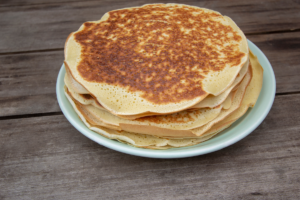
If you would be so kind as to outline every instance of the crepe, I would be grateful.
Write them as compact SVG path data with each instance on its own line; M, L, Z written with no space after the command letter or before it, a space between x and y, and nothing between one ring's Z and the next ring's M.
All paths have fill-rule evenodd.
M187 130L182 130L166 129L144 125L136 125L120 123L121 130L125 130L129 132L134 132L138 133L156 135L162 137L193 137L200 136L210 129L214 124L222 120L231 113L238 109L241 104L242 101L245 93L245 91L252 77L252 75L251 71L249 71L244 78L241 84L237 90L233 100L230 108L226 110L221 110L220 114L217 117L200 127Z
M182 147L186 146L195 145L202 142L207 140L216 135L223 130L227 128L235 121L241 117L247 110L249 106L253 106L257 100L260 90L262 86L262 75L263 71L261 67L258 62L256 64L255 62L252 68L253 73L253 77L248 85L242 102L239 108L230 114L224 119L215 124L207 131L199 137L187 138L161 138L151 135L147 135L136 133L129 132L125 131L119 131L102 127L93 123L89 117L84 117L82 110L78 109L78 105L76 105L70 96L66 94L68 98L75 110L78 114L84 123L92 130L102 135L111 139L115 139L133 146L152 149L165 149L177 147ZM252 55L254 61L257 61L256 57ZM244 81L244 85L247 79L247 75Z
M220 94L216 96L212 95L209 95L203 100L197 104L191 107L194 108L203 108L208 107L212 108L217 106L223 103L227 97L231 92L242 80L246 74L248 70L249 66L249 62L247 62L243 67L236 78L230 86L230 87Z
M235 87L242 79L245 75L247 73L241 74L241 72L240 72L238 77L230 87L225 91L221 94L217 96L210 95L208 96L202 101L198 104L188 109L189 110L199 110L199 108L213 108L218 106L222 104L222 108L225 109L229 109L233 96L232 97L233 92L232 91ZM81 104L86 105L92 105L102 110L104 110L110 112L107 110L100 104L98 102L94 97L88 94L77 93L74 89L72 82L74 81L70 80L70 77L67 72L65 75L64 81L72 98L80 102ZM131 115L115 115L117 116L126 119L135 119L147 116L158 115L162 115L164 114L148 113L143 113L145 114ZM248 65L247 68L248 70Z
M110 113L90 105L81 105L76 107L84 114L85 118L90 118L94 119L89 121L94 121L96 125L107 127L106 125L110 126L119 127L115 129L131 132L151 135L155 135L161 137L193 137L200 136L212 126L216 123L224 119L228 115L237 109L240 105L249 82L250 82L252 75L251 71L249 71L244 78L244 79L237 90L232 103L232 108L226 110L222 110L220 105L220 108L211 109L208 111L205 109L198 109L202 111L182 111L178 113L170 115L156 116L151 116L134 120L128 120L120 118ZM80 103L73 99L73 100L77 106Z
M263 69L258 60L256 56L250 51L250 58L252 65L252 70L253 76L247 88L242 102L238 109L237 109L222 120L219 122L214 124L209 130L209 131L213 132L219 130L223 128L228 127L229 124L231 124L237 120L245 114L249 107L254 107L255 103L256 103L260 93L263 83Z
M191 111L183 111L173 114L153 116L150 116L132 120L124 119L114 115L104 110L96 108L95 106L89 105L84 105L77 101L78 100L73 99L76 105L80 104L80 107L79 109L84 110L83 112L87 115L94 118L94 121L98 121L102 124L103 123L112 125L116 126L120 126L120 124L126 124L147 126L164 128L167 129L182 130L186 130L202 126L215 118L219 115L221 111L223 106L219 106L213 109L209 108L205 108Z
M165 149L177 147L181 147L194 145L200 143L209 139L217 134L225 128L220 129L216 131L212 132L208 132L202 136L197 138L185 138L169 139L156 137L151 135L147 135L135 133L124 131L119 131L112 129L106 128L101 126L95 125L88 120L82 112L82 110L78 109L79 107L72 99L66 91L66 95L71 104L78 115L85 125L90 129L110 139L114 139L119 141L133 146L138 147L153 149Z
M177 147L182 147L194 145L198 144L209 139L213 137L228 127L242 116L247 111L249 107L253 107L257 100L262 86L263 76L263 70L261 66L258 61L257 57L250 52L251 66L252 70L248 72L244 79L240 84L238 88L242 87L247 85L246 90L244 93L242 102L240 104L239 108L229 114L222 120L220 120L212 125L211 127L198 137L182 138L167 138L157 137L153 135L148 135L136 133L125 131L120 130L118 126L106 128L96 120L96 122L90 117L85 117L86 113L81 112L83 110L77 107L83 106L80 103L77 105L69 94L71 93L66 92L66 96L67 96L70 102L81 119L90 129L102 135L111 139L115 139L121 142L137 147L152 149L165 149ZM251 77L250 83L246 81Z
M246 65L249 58L247 41L243 33L230 18L223 16L219 13L208 9L176 4L153 4L140 7L129 8L108 12L98 21L84 23L77 32L70 34L65 44L65 65L74 80L78 83L72 85L81 88L75 91L87 92L97 99L98 103L111 113L121 116L126 116L143 114L145 115L174 113L191 107L200 102L210 94L217 96L230 87L236 78L242 67Z

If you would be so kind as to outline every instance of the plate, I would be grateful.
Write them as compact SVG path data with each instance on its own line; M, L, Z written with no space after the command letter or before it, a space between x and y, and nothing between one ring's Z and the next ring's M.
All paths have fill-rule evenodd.
M276 89L276 84L274 72L270 63L266 57L260 49L250 41L248 40L249 47L257 57L264 70L263 79L263 84L261 92L254 108L250 108L245 115L221 133L207 141L193 146L169 149L165 150L156 150L133 147L104 137L88 129L80 119L65 96L64 91L64 81L65 69L63 64L58 75L56 89L57 97L59 105L63 113L70 123L81 133L92 140L106 147L120 152L137 156L153 158L181 158L201 155L213 152L222 149L239 141L248 135L261 124L269 112L274 101Z

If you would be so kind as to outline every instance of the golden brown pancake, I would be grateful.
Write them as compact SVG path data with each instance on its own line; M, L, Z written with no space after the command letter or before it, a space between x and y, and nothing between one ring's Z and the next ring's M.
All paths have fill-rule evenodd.
M66 92L70 101L72 101L76 106L79 111L83 114L85 118L90 118L94 121L96 125L107 127L106 125L116 127L120 130L137 133L140 133L150 135L155 135L161 137L171 137L175 138L182 137L192 137L201 136L215 124L224 119L228 115L238 109L241 104L244 94L252 76L251 70L249 71L244 78L237 91L232 102L233 106L227 110L221 110L221 108L209 109L201 109L194 111L184 111L174 114L146 117L133 120L127 120L116 116L104 110L102 110L90 105L78 105L79 103L69 95L67 90Z
M257 100L262 86L263 70L258 61L256 56L254 56L251 51L250 57L252 62L251 68L253 76L247 88L243 99L239 108L230 114L224 119L216 123L208 130L204 133L198 137L190 138L161 138L151 135L147 135L118 130L113 127L109 128L109 129L102 126L99 126L98 122L93 122L93 118L87 117L83 117L87 114L83 114L81 108L80 110L71 98L67 93L67 96L75 110L84 123L92 130L102 135L111 139L115 139L133 146L151 149L165 149L177 147L181 147L195 145L209 139L228 127L235 121L241 117L247 110L249 106L253 106ZM246 79L240 84L242 85L246 83ZM247 76L244 78L247 79Z
M210 94L218 95L230 87L241 69L248 61L248 47L246 39L242 32L231 19L211 10L184 5L170 4L154 4L140 7L122 9L108 12L98 21L84 23L77 32L72 33L68 38L65 47L65 65L71 75L82 87L83 92L88 91L106 109L116 115L135 115L143 113L159 113L164 114L177 112L188 108L198 103Z

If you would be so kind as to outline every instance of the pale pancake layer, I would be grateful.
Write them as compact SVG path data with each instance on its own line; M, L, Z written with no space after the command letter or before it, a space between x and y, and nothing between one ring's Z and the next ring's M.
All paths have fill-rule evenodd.
M98 21L85 23L79 30L68 37L65 48L65 64L74 79L82 86L81 92L88 92L97 99L103 107L116 115L135 115L143 113L172 113L189 108L202 100L209 94L218 95L231 86L239 72L248 59L248 48L245 36L231 19L211 10L183 5L167 4L158 4L112 11L106 14Z
M250 58L252 66L252 70L253 76L248 86L246 91L242 102L239 108L233 112L221 121L213 125L208 131L213 132L221 129L226 127L230 124L231 124L237 120L242 116L245 114L249 107L253 107L255 104L259 96L262 87L263 81L263 69L258 60L256 56L250 51Z
M105 110L91 95L87 94L81 94L74 91L72 85L70 84L70 80L66 73L64 80L66 87L67 85L68 90L73 98L77 100L79 102L84 105L92 105L99 109Z
M209 108L200 109L193 111L182 111L174 114L154 116L150 116L137 119L133 120L129 120L118 117L104 110L99 109L91 105L82 105L81 103L80 107L85 110L84 112L101 122L107 124L115 126L120 126L120 124L129 124L133 126L138 125L154 127L158 127L167 129L182 130L186 130L191 129L202 126L217 117L222 110L222 106L213 109ZM73 101L77 104L80 104L74 99ZM101 125L103 124L98 124Z
M68 67L65 66L66 74L64 80L65 84L75 92L79 94L89 94L89 90L88 92L80 83L75 80L71 74L71 73Z
M73 107L76 112L87 127L92 130L110 139L114 139L119 141L133 146L138 147L153 149L167 149L177 147L181 147L195 145L209 139L221 131L225 129L224 127L214 132L209 132L201 137L196 138L180 139L168 139L156 137L151 135L147 135L135 133L132 133L124 131L119 131L107 128L100 126L96 126L91 123L90 118L85 116L85 115L74 102L67 92L66 95Z
M230 93L222 104L224 106L221 108L226 110L230 108L231 107L234 96L236 93L235 91Z
M203 108L208 107L212 108L217 106L223 103L227 97L231 92L242 80L246 74L248 70L249 66L249 60L243 67L240 71L236 78L233 82L232 85L219 95L215 96L211 94L207 96L207 97L197 104L191 107L192 108Z
M236 94L233 100L232 105L229 109L225 110L222 110L220 114L219 114L217 118L201 127L192 130L192 131L195 135L200 136L210 129L213 125L224 119L230 114L239 108L244 97L245 92L252 78L252 69L250 66L250 70L247 73L236 92Z

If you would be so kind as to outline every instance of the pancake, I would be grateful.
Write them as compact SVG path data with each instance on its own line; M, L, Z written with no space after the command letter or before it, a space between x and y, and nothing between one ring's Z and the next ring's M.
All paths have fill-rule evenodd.
M189 137L193 137L200 136L216 123L224 119L228 115L234 111L239 107L244 95L246 89L251 79L251 72L249 71L244 78L244 79L237 90L233 100L231 108L227 110L223 110L220 108L210 109L208 110L204 109L200 109L197 111L182 111L178 113L169 115L155 116L151 116L134 120L128 120L120 118L110 113L96 108L92 106L86 105L77 106L77 109L80 109L80 112L85 113L89 113L84 117L88 118L93 117L96 124L107 127L106 125L117 127L119 127L123 130L129 132L145 134L151 135L155 135L161 137L171 137L176 138ZM78 102L70 97L68 99L74 102L72 103L78 105Z
M203 100L199 103L191 107L192 108L201 108L208 107L212 108L217 106L223 103L232 90L240 83L246 74L248 70L249 66L249 62L247 62L243 67L236 78L233 82L232 85L223 92L220 94L216 96L212 95L209 95Z
M104 124L99 124L98 120L84 113L84 109L80 109L81 103L76 103L76 100L72 100L72 97L65 86L66 95L72 105L82 121L92 130L106 137L111 139L115 139L119 141L133 146L151 149L167 149L177 147L182 147L194 145L198 144L209 139L213 137L228 127L242 116L247 111L249 107L253 107L257 101L260 91L262 87L263 77L263 70L261 66L258 61L257 57L250 52L251 65L250 70L246 75L235 92L241 94L243 93L242 103L241 101L239 108L228 114L224 119L217 121L206 131L204 133L197 137L171 138L173 137L165 138L159 137L152 135L148 135L119 130L119 127L116 126L108 128L103 127ZM240 98L235 98L232 103L236 104ZM241 91L246 87L244 93ZM249 77L251 79L250 84L249 81ZM235 97L234 93L231 94Z
M248 46L245 36L231 19L212 10L184 5L170 4L155 4L139 7L122 9L108 12L98 21L84 23L77 32L70 34L65 45L65 65L72 77L78 84L72 84L79 87L81 92L87 92L97 99L98 103L111 113L118 115L137 115L145 113L156 113L164 114L173 113L187 109L200 102L211 94L217 96L230 87L243 67L248 61Z
M226 110L222 110L218 117L201 127L194 129L193 128L193 133L198 136L200 136L210 129L212 126L226 118L229 115L240 107L243 100L244 100L244 96L247 88L249 84L252 79L253 75L252 72L252 68L250 64L250 69L246 75L241 83L241 84L237 90L237 92L232 102L232 106L228 109Z
M221 108L226 110L230 108L232 104L233 99L236 92L235 90L234 92L232 92L230 93L222 104L224 106Z
M90 94L82 85L75 80L71 74L71 73L68 67L65 67L66 71L65 77L64 80L65 84L69 87L67 88L73 89L71 90L79 94Z
M256 56L250 51L250 57L252 65L253 78L249 84L245 93L244 98L242 102L240 107L235 111L229 115L223 120L215 124L210 130L212 132L219 130L226 127L230 124L231 124L237 120L242 116L245 114L249 107L254 107L255 104L259 96L262 87L263 81L263 69L258 60Z
M210 95L208 96L202 101L194 106L190 108L187 109L190 110L196 110L200 108L212 108L216 107L220 105L227 100L225 108L223 104L223 109L228 109L230 105L230 99L232 96L232 92L231 92L235 87L242 79L245 75L246 73L240 75L243 70L244 72L243 68L239 74L239 75L231 86L225 91L221 94L217 96ZM78 93L72 88L74 88L72 83L71 85L70 77L66 73L64 80L65 84L67 87L72 97L73 98L81 103L81 104L86 105L92 105L100 109L106 110L102 105L98 103L98 102L95 98L88 94L82 93ZM131 115L115 115L122 118L127 119L136 119L142 117L154 115L162 115L164 114L156 113L143 113L145 114ZM248 65L247 68L248 70Z
M232 106L228 111L222 110L221 114L214 120L207 124L199 128L193 130L196 135L202 136L208 133L209 132L214 132L218 130L223 129L227 127L231 124L233 123L246 113L249 107L253 107L255 104L259 96L262 87L263 81L263 69L258 60L256 56L250 51L250 57L252 73L253 74L250 82L245 92L244 97L240 105L236 110L236 106ZM167 137L170 138L174 138L172 137Z
M223 103L227 97L235 87L235 86L239 84L245 75L248 70L249 62L247 62L243 67L234 81L231 86L219 95L217 95L219 96L209 95L203 100L199 103L195 105L188 109L192 109L195 108L195 109L208 107L211 108L215 107ZM97 100L90 95L88 95L88 92L82 87L77 87L75 86L80 84L75 80L74 80L70 74L69 70L67 70L64 81L68 88L73 98L74 98L82 104L86 105L91 104L98 108L102 109L103 107L99 104ZM155 115L159 115L161 113L143 113L145 114L131 115L116 115L118 116L127 119L134 119L147 116Z
M72 84L70 84L70 80L66 73L64 80L65 84L68 89L69 92L71 96L79 102L84 105L92 105L98 108L99 109L105 110L102 106L102 105L97 102L90 94L83 94L77 93L77 92L73 90Z
M140 125L125 124L121 123L120 124L121 129L130 132L134 132L138 133L156 135L162 137L194 137L203 135L206 131L207 131L215 124L222 120L230 114L240 107L242 101L247 87L252 77L252 74L250 69L249 71L244 78L236 92L230 108L226 110L221 110L220 114L215 118L209 122L200 127L192 129L186 130L173 130L160 128L156 127Z
M219 129L214 132L209 132L200 137L196 138L174 139L169 139L156 137L151 135L147 135L135 133L124 131L119 131L107 128L100 126L96 126L92 124L89 118L84 117L84 115L80 109L78 109L78 105L76 105L68 94L67 92L66 95L74 109L80 118L87 127L93 131L100 134L105 137L110 139L114 139L119 141L136 147L152 149L167 149L177 147L181 147L194 145L200 143L209 139L217 134L221 131L226 128Z
M126 124L147 126L158 127L167 129L182 130L186 130L191 129L202 126L217 117L222 109L222 105L212 109L208 108L200 109L192 111L183 111L173 114L154 116L150 116L137 119L133 120L129 120L118 117L104 110L99 109L91 105L83 105L74 99L72 99L76 105L80 105L80 109L82 113L88 113L88 117L92 117L101 123L101 126L103 126L102 122L103 123L115 126L120 126L120 124Z
M68 80L69 78L66 73L65 78L65 82L66 86L68 89L69 95L74 99L80 103L84 105L91 105L99 109L106 111L108 111L99 104L91 95L87 94L81 94L77 93L73 90L72 85L70 85ZM211 108L219 106L222 103L222 109L228 109L230 108L234 92L231 92L227 97L225 100L221 100L222 102L220 103L216 103L216 101L212 100L212 102L206 101L206 108ZM146 114L132 115L127 116L117 115L116 116L126 119L135 119L148 116L157 115L154 113L150 114ZM192 107L187 110L199 110L199 108L197 108ZM219 99L218 101L220 101L220 98Z
M263 71L264 71L257 57L257 56L254 55L252 51L250 51L250 56L253 72L253 79L250 83L247 93L245 95L245 100L250 107L254 107L255 104L259 96L260 92L262 88L263 82Z

